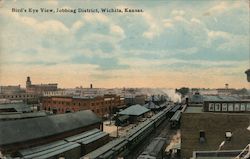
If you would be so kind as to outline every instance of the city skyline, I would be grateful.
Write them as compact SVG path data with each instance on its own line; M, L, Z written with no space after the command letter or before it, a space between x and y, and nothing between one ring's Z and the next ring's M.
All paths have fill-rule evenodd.
M91 83L97 87L109 88L116 87L141 87L176 88L184 86L189 87L214 88L223 87L226 82L230 87L237 88L249 87L244 71L249 68L249 1L212 1L200 2L168 1L168 3L147 1L142 4L130 1L126 2L118 1L98 3L98 1L86 1L82 4L78 1L71 2L52 0L41 2L27 1L22 2L14 1L1 1L0 21L2 33L0 36L1 40L0 59L0 85L15 85L20 84L25 87L26 76L31 76L33 83L59 83L60 88L69 88L80 86L87 87ZM76 8L133 8L143 9L142 13L59 13L52 14L36 13L24 13L12 12L12 8L46 8L50 9L63 8L71 9Z

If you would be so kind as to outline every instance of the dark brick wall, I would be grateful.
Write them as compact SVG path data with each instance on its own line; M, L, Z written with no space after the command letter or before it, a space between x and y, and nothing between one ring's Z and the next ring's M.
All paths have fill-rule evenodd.
M228 113L203 113L183 113L181 120L181 155L183 159L192 157L192 151L213 150L217 150L221 142L225 140L225 132L230 130L233 134L231 140L232 141L226 141L225 145L222 148L222 150L233 150L243 149L246 145L250 143L250 133L247 129L250 123L250 114ZM204 143L200 143L199 140L200 130L205 131L206 140Z

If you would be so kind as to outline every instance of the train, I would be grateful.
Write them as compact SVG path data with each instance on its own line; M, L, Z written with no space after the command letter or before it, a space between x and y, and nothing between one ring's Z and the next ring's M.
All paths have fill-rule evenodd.
M145 150L146 151L143 151L137 159L162 159L164 157L166 144L166 138L158 137L156 138L154 138L150 144L149 144Z
M82 157L80 158L83 159L113 159L119 157L126 157L129 153L133 151L136 146L137 146L151 133L165 120L169 118L169 113L172 113L173 108L176 111L181 108L181 106L177 105L172 105L174 106L169 106L160 112L145 121L129 131L126 136L120 137L116 139L115 139L103 146L93 151ZM176 106L179 108L177 109L176 110Z
M170 125L171 129L175 129L180 127L180 126L181 112L182 114L181 110L177 110L173 116L171 117L170 121Z

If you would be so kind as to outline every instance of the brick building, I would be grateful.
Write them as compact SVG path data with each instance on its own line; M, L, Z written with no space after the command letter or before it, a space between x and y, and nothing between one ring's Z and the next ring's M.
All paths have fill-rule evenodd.
M41 94L45 91L56 91L57 89L57 83L41 84L32 84L30 77L27 77L26 84L26 92L29 93L37 93Z
M250 125L250 100L243 100L237 97L227 96L204 96L202 106L191 106L190 104L182 115L181 122L181 158L185 159L191 157L194 151L202 151L235 150L241 150L245 148L250 142L250 131L248 130Z
M87 109L91 110L99 116L102 117L106 116L120 108L124 106L124 102L123 98L120 98L120 96L114 95L103 95L105 96L89 97L71 97L67 96L47 97L43 97L42 102L42 109L46 110L47 111L53 111L53 113L58 114L72 112L74 112L82 110L87 110Z

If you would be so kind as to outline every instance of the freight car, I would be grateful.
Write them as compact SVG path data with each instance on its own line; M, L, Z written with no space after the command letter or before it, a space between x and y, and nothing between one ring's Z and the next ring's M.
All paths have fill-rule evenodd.
M172 129L175 128L179 128L180 126L181 112L182 114L181 110L177 110L170 120L170 126Z
M136 159L162 159L164 156L164 152L166 145L166 138L156 137L158 138L154 138L152 142L148 145L144 152L142 152L142 154Z
M87 132L81 133L81 134L66 138L65 141L69 142L73 142L77 143L81 145L81 156L86 154L98 148L103 145L109 141L109 135L107 133L103 132L98 129L94 129L92 130Z

